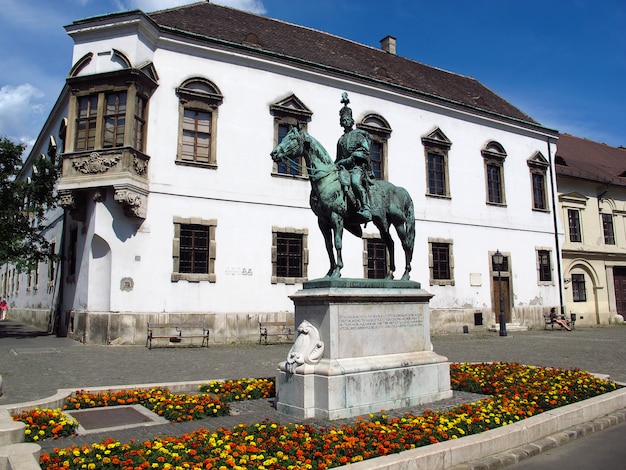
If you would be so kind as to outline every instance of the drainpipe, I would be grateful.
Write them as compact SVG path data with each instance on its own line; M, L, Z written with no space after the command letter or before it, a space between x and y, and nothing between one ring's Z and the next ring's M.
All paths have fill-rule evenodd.
M558 234L558 222L557 213L558 209L556 187L555 189L556 173L552 160L551 147L549 137L547 143L548 158L550 167L550 180L552 197L553 213L554 234L555 240L557 268L558 274L559 296L560 310L562 315L565 316L565 308L563 296L563 281L561 261L561 249Z

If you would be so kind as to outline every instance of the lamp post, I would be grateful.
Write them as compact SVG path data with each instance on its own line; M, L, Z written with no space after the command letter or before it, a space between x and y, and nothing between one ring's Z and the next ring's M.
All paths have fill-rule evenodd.
M504 257L498 249L492 257L493 264L497 266L498 271L499 293L499 336L507 336L505 315L504 311L503 298L502 286L501 275L501 270L504 259Z

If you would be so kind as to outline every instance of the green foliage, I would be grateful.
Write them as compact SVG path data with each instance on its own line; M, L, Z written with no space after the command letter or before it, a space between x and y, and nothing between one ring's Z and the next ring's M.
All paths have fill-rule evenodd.
M50 259L50 247L42 232L46 229L46 211L56 208L56 197L54 189L60 169L50 160L55 160L56 155L51 155L50 159L42 155L32 164L32 176L27 173L22 157L25 148L24 144L16 144L3 136L0 140L0 227L0 263L13 263L22 271L34 268L38 262Z

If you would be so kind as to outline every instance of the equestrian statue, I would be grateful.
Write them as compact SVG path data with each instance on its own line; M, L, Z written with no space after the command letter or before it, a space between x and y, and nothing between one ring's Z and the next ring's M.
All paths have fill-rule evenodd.
M386 278L392 280L395 269L394 254L394 244L389 228L394 225L405 255L405 270L401 280L409 280L415 239L415 219L413 202L407 190L383 180L373 179L370 159L371 135L362 129L355 129L347 93L342 93L343 106L340 111L340 125L345 129L337 144L337 156L334 162L321 144L313 137L297 126L293 126L283 139L270 153L275 162L287 161L296 166L300 156L304 158L311 186L310 205L318 220L331 266L326 277L339 278L343 267L342 252L342 237L344 228L359 238L363 236L361 225L371 221L378 229L386 247L390 266Z

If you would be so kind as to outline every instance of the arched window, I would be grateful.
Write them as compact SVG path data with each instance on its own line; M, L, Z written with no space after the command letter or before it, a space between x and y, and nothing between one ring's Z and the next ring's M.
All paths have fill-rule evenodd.
M481 152L484 160L486 177L487 195L487 204L506 205L504 181L504 173L503 169L504 161L507 155L503 147L498 142L490 141L483 148Z
M178 142L177 163L193 165L215 167L216 163L216 144L215 146L218 108L223 99L221 92L212 82L203 78L194 78L187 80L176 89L179 100L179 135Z
M388 122L382 116L375 114L368 114L355 126L366 131L372 136L372 146L370 150L370 155L372 170L376 179L385 180L387 171L387 143L392 131Z

